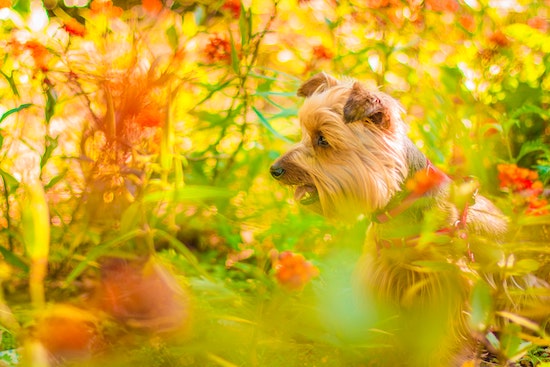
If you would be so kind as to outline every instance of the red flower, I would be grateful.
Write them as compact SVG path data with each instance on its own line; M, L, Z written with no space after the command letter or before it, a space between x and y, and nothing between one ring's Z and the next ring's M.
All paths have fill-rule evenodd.
M313 55L314 59L329 60L333 58L334 54L326 47L322 45L318 45L313 47Z
M70 35L82 37L85 35L86 30L84 26L73 18L69 18L65 23L63 27Z
M520 192L528 190L537 195L542 193L543 187L542 182L538 180L538 173L535 171L519 167L515 164L499 164L497 167L498 172L498 177L500 181L500 188L513 192Z
M241 7L241 1L239 0L226 0L222 6L222 9L230 11L234 17L234 18L238 19L240 17Z
M290 251L284 251L279 255L275 265L275 275L279 284L287 289L295 291L300 290L314 277L318 276L319 272L318 268L305 259L303 255L294 253Z
M231 59L231 45L228 39L219 35L215 35L211 37L210 36L209 41L204 50L206 58L209 63L213 63L221 61L229 62Z

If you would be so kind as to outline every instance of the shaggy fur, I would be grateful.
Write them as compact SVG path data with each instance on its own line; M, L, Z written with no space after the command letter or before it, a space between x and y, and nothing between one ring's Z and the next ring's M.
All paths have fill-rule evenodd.
M393 98L377 90L369 90L357 81L350 79L341 81L321 72L299 87L298 95L306 98L299 114L302 131L302 140L278 159L271 167L271 175L283 184L295 187L294 200L327 217L352 223L359 217L371 218L364 254L358 263L355 280L367 298L375 300L381 311L393 319L382 342L391 345L390 357L385 359L386 365L435 366L459 365L458 357L471 342L467 316L470 283L460 267L468 258L469 246L475 247L476 237L496 241L504 235L507 225L503 216L491 202L480 195L473 195L467 209L456 207L450 197L451 180L446 177L394 216L383 215L407 200L406 182L422 169L439 173L406 135L407 128L401 117L403 110ZM421 233L430 233L434 239L428 240ZM461 235L457 236L459 226Z

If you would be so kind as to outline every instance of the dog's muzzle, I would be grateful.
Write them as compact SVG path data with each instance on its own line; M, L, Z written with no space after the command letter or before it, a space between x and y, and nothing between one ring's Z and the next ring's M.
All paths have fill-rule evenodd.
M314 184L311 184L299 182L293 182L288 180L289 177L284 177L287 172L281 165L279 162L275 162L270 168L270 172L273 178L280 181L284 184L295 186L296 188L294 195L294 199L298 202L303 205L309 205L319 202L319 197L318 192Z

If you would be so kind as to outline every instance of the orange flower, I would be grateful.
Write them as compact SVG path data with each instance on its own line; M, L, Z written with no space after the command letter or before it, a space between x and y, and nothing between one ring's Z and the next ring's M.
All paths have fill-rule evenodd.
M469 32L473 33L475 30L476 24L473 16L469 14L466 14L459 17L459 23Z
M90 4L90 8L93 14L103 14L109 17L114 17L112 18L120 17L123 13L123 9L119 7L113 5L112 1L108 0L93 0Z
M37 41L32 40L24 44L24 49L30 50L32 56L37 67L43 71L48 71L48 66L47 64L50 54L46 47Z
M438 169L431 167L427 168L416 172L413 177L408 180L405 185L407 190L418 195L423 195L427 192L438 186L448 178L443 172Z
M528 190L533 192L533 194L539 194L542 192L543 188L542 182L538 180L538 173L535 171L519 167L515 164L499 164L497 167L500 184L500 188L513 192L519 192Z
M239 0L226 0L222 6L222 10L223 9L230 11L234 17L234 18L238 19L240 17L241 7L241 1Z
M456 0L426 0L425 3L428 9L439 12L457 12L459 9L459 5Z
M139 126L146 127L159 127L163 125L164 118L164 114L158 108L154 108L154 106L149 106L149 107L142 109L136 117L135 121Z
M322 45L318 45L313 47L313 56L315 59L328 60L333 59L334 55L328 48Z
M67 305L56 305L44 315L38 319L35 327L33 336L39 340L53 357L60 360L67 359L72 360L91 356L93 352L101 346L101 340L99 332L96 326L96 321L95 316L83 310Z
M498 30L496 31L490 35L488 39L490 43L494 44L496 46L501 47L505 47L509 46L510 42L510 41L507 37L502 31Z
M544 18L539 16L534 16L536 17L530 18L527 22L527 24L531 27L535 29L537 29L543 32L547 32L549 27L548 25L548 21Z
M184 326L189 317L188 296L180 287L175 277L159 263L152 259L131 261L119 258L110 258L103 261L101 265L101 283L94 298L101 309L123 323L139 329L161 332L180 328Z
M279 255L275 265L275 275L279 284L287 289L294 291L300 290L313 278L319 275L319 269L305 259L303 255L294 253L290 251L284 251Z
M12 1L10 0L0 0L0 9L4 8L8 8L11 7L12 3Z
M218 35L215 35L211 37L210 36L209 41L204 50L208 63L214 63L219 61L223 61L228 62L231 60L231 45L229 41L226 37L222 37Z
M159 0L142 0L142 5L145 10L150 13L156 14L160 12L163 8L163 3Z
M377 9L386 7L390 5L390 0L366 0L365 5L369 8L373 9Z
M63 27L70 35L77 36L81 37L85 35L86 30L84 26L73 18L71 18L67 20L63 26Z
M534 195L535 196L532 196L527 199L528 205L528 206L526 210L526 214L534 215L537 216L550 214L548 203L546 199L538 197Z

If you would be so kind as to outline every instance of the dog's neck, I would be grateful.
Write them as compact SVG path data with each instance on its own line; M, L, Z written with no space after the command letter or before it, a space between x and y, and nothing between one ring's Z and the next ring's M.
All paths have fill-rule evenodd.
M425 209L434 205L435 199L449 184L451 180L448 176L432 164L430 160L415 146L413 142L407 139L406 150L406 157L408 165L408 176L404 181L399 192L395 193L389 203L383 208L375 212L371 217L372 222L378 223L379 225L388 224L393 227L399 226L399 222L403 222L412 227L422 220ZM417 172L425 170L428 177L432 176L437 183L427 191L422 193L409 192L405 186L407 181L413 178Z

